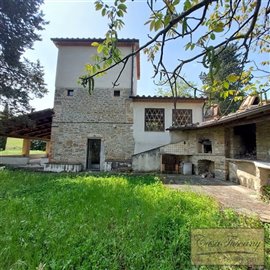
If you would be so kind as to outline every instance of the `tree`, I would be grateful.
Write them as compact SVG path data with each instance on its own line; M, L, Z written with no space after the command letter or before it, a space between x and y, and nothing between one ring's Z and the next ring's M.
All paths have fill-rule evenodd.
M251 51L264 54L270 53L270 38L269 25L270 1L254 0L164 0L160 1L154 0L147 0L146 4L151 13L149 19L144 23L149 25L149 41L133 52L123 58L117 49L118 34L124 26L124 17L128 10L127 0L115 0L113 5L109 6L105 1L98 0L94 3L96 10L100 10L102 15L107 17L109 21L109 27L103 43L96 43L91 45L97 47L97 53L94 64L87 65L87 73L80 79L83 86L88 86L91 93L94 83L94 78L117 65L121 65L122 69L112 85L116 86L129 58L143 51L153 65L154 77L159 76L162 81L167 81L173 91L178 80L183 80L184 67L195 61L199 62L209 69L210 76L215 73L218 67L215 62L217 52L219 48L224 48L233 43L237 42L237 51L242 54L240 60L242 68L250 61ZM168 45L176 41L179 47L180 41L183 49L193 54L187 56L181 51L177 57L178 61L172 68L165 59L169 53L166 49ZM212 85L211 91L217 92L220 84L224 84L225 88L232 82L241 79L232 73L223 81ZM249 72L261 71L266 76L270 75L269 70L265 70L261 67L269 64L269 60L258 63L254 62ZM264 92L269 90L269 79L265 79L260 89L254 84L248 89ZM234 92L228 89L226 94L234 96Z
M176 97L192 97L192 96L196 97L196 88L196 84L192 82L188 81L186 84L184 81L180 81L176 83L174 91L171 90L171 86L167 83L163 84L164 83L161 83L162 87L158 87L157 91L156 89L156 94L161 96Z
M216 103L220 105L221 113L226 114L237 110L243 97L246 95L246 91L243 90L244 86L248 86L252 78L250 73L243 70L241 59L241 54L237 50L237 44L233 43L225 47L220 47L215 53L215 57L214 62L217 67L215 72L201 73L200 78L204 85L204 89L206 90L206 94L211 102ZM219 84L219 82L223 82L227 80L231 74L240 79L226 84L224 83ZM218 90L218 92L210 91L213 87ZM228 88L234 96L228 94Z
M44 30L43 26L47 24L43 18L43 14L40 10L40 6L44 0L1 0L0 3L0 64L0 106L4 107L7 103L9 108L10 113L30 111L29 100L33 97L42 97L47 91L45 86L43 69L38 61L35 63L30 61L22 56L26 49L31 49L35 41L40 40L40 36L36 33L36 30Z
M0 113L0 121L8 119L9 115L9 109L7 104L6 103L3 111L3 112ZM5 136L0 136L0 151L2 151L6 150L7 137ZM1 124L0 126L0 131L1 129Z
M46 149L46 142L41 140L32 140L31 143L30 150L34 150L45 151Z

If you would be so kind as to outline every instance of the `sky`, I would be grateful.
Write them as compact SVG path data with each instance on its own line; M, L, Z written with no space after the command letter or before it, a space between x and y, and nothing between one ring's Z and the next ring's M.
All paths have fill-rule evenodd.
M95 9L93 0L45 0L41 8L45 15L44 19L50 23L45 26L45 30L39 32L43 41L35 42L33 49L26 52L24 56L33 61L39 59L44 68L45 74L45 80L49 92L43 99L35 99L31 101L31 105L37 110L53 107L57 58L57 49L50 38L102 38L106 32L108 23L106 19L101 16ZM119 38L135 38L139 39L141 45L150 39L147 37L149 27L143 24L149 17L149 12L144 0L136 0L134 1L128 1L129 12L125 18L125 26L120 34ZM141 53L141 77L138 86L137 94L142 95L155 95L158 87L153 82L153 68L143 53ZM179 50L185 50L182 48L174 48L175 53L172 51L167 60L175 60L175 54L179 53ZM196 67L196 63L194 63L194 68L190 80L194 81L198 80L199 71L195 73Z
M42 40L35 42L33 49L26 52L25 57L32 61L39 59L44 68L45 74L45 80L49 92L43 99L35 99L31 101L31 105L37 110L48 108L53 108L54 93L55 87L55 81L57 58L57 49L50 38L103 38L107 30L108 22L105 18L101 16L100 12L95 10L94 4L94 0L44 0L44 4L42 5L41 9L45 15L44 19L50 23L44 27L46 29L40 32ZM141 46L149 40L149 26L143 24L149 17L149 11L145 0L127 0L128 12L124 20L126 24L119 34L119 38L134 38L139 39ZM158 88L153 82L153 69L151 64L147 61L147 57L142 53L140 54L141 62L141 77L138 83L137 95L155 95ZM166 60L172 64L177 62L178 57L189 57L191 52L185 50L181 44L176 43L174 46L169 47L166 53ZM184 71L184 75L190 81L195 82L199 88L201 83L199 75L203 70L202 66L196 62L192 62ZM111 0L106 2L112 3Z

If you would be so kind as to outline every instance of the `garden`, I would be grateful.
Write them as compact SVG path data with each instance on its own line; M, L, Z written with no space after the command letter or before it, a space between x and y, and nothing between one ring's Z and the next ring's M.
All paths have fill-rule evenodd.
M202 266L197 268L191 265L190 254L190 229L195 228L265 228L266 238L265 244L266 260L266 269L270 269L270 249L269 224L263 224L258 220L239 215L229 209L223 211L216 201L209 197L186 191L175 191L165 187L157 176L153 175L89 174L60 174L31 172L5 169L0 171L0 235L0 269L131 269L160 269L164 270L175 269L248 269L244 267L225 268L214 266Z

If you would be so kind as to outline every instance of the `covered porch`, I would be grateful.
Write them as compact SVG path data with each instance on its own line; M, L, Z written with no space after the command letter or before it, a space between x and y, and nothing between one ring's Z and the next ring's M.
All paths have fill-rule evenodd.
M53 109L47 109L45 110L37 111L26 115L22 115L3 120L0 123L0 136L4 136L10 138L18 138L23 140L21 149L21 153L12 154L4 154L5 152L0 153L0 164L6 165L19 166L23 166L40 163L41 164L49 161L51 153L51 129L53 113ZM30 154L31 142L33 140L38 140L46 142L46 148L44 154L32 155Z

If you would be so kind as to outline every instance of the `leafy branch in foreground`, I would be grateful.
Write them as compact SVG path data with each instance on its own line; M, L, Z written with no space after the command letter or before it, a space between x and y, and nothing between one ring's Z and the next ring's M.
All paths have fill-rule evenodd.
M108 31L102 44L91 44L97 47L97 54L93 65L87 65L87 74L83 76L81 82L85 86L96 77L102 75L109 70L118 65L123 65L112 86L118 85L118 81L129 58L143 51L147 56L153 67L154 79L158 76L159 80L170 85L173 93L178 81L188 82L183 75L184 67L195 61L201 64L209 70L209 77L213 80L215 74L220 68L216 60L219 53L233 42L240 56L241 75L237 75L233 72L222 80L212 84L208 91L219 92L221 86L226 89L234 80L242 81L248 78L251 73L261 72L265 78L270 75L265 68L270 62L254 63L250 53L266 54L270 52L270 28L269 23L270 1L252 0L202 0L187 0L183 1L177 0L149 1L145 2L151 13L150 18L144 23L149 25L149 41L133 52L123 57L116 46L118 33L124 25L124 16L127 11L126 0L116 0L112 6L108 6L104 1L99 0L95 1L96 10L101 10L102 16L107 16L110 22ZM178 56L178 60L174 67L168 66L166 59L169 55L167 47L176 42L181 42L183 50L190 51L192 56L186 57L182 50ZM268 91L269 86L266 82L259 90L256 85L246 87L247 91L253 91L255 86L257 91L264 92ZM227 91L224 95L234 96L237 89L233 91ZM248 63L250 67L249 74L243 69Z

